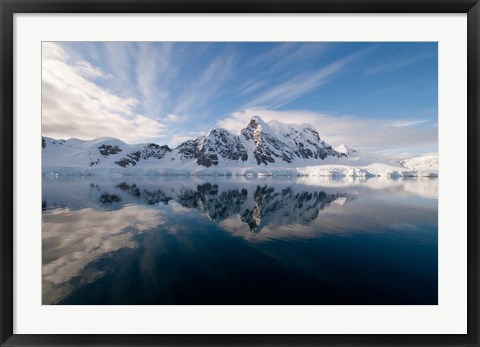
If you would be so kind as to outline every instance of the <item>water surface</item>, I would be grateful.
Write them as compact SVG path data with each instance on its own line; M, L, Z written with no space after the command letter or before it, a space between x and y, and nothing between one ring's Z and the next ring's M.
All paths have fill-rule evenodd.
M355 304L437 304L438 239L437 214L438 179L333 179L329 178L161 177L71 177L43 178L42 267L43 304Z

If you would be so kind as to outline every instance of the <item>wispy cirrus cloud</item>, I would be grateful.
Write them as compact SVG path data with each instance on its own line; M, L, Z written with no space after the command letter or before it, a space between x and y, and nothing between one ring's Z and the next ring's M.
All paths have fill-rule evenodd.
M292 42L286 42L278 45L261 54L259 54L252 58L249 62L250 65L259 65L265 63L270 63L274 60L278 60L284 57L289 55L296 47L296 43Z
M371 67L364 71L367 74L377 74L391 71L407 67L431 58L437 57L436 52L429 52L418 54L411 56L403 57L399 59L391 60L387 61Z
M137 52L138 56L136 60L138 62L135 69L138 89L141 94L141 98L143 102L145 113L153 117L157 117L161 115L165 104L169 95L168 83L169 79L173 77L173 72L171 68L171 62L172 48L173 44L168 42L161 45L154 45L151 43L145 43L139 46Z
M298 64L309 59L320 59L325 52L331 47L331 44L323 43L307 44L303 44L299 42L286 42L274 46L274 47L264 53L257 56L249 62L252 65L259 65L266 69L269 73L282 71L279 72L284 72L289 70L288 68L294 63Z
M266 106L276 108L283 106L302 95L307 93L325 84L336 74L340 72L352 61L358 57L368 52L371 49L366 50L364 49L342 58L327 65L315 71L309 71L294 77L287 81L278 84L268 89L248 102L243 108L250 107Z
M245 42L182 42L65 42L51 44L50 50L44 50L43 111L44 132L46 136L91 138L101 136L117 137L127 142L144 142L153 141L170 145L178 144L179 140L192 138L212 127L227 122L226 127L233 125L235 129L245 126L248 119L236 117L234 111L257 110L280 110L308 109L312 114L327 116L318 118L326 122L338 118L335 129L323 135L323 128L332 129L310 117L323 137L332 138L333 145L341 139L340 133L352 134L351 128L366 132L361 141L352 140L353 136L345 136L345 142L353 146L357 143L379 150L387 139L377 141L379 148L370 145L383 134L376 135L368 140L368 127L363 127L359 119L380 133L394 131L405 133L408 129L417 134L435 126L437 119L436 64L423 64L420 72L417 64L437 55L437 46L432 43L399 43ZM295 111L282 120L294 122L299 113ZM380 73L389 70L388 79ZM386 117L375 122L374 117Z
M43 135L58 138L74 138L91 139L106 136L115 136L129 142L140 142L161 137L165 129L165 125L152 119L136 113L135 108L138 103L137 99L130 97L122 97L102 87L95 82L96 79L106 75L103 71L84 61L72 62L64 49L58 44L45 42L42 46L42 131Z
M235 73L235 66L237 62L237 58L232 54L227 55L221 55L216 58L210 63L202 74L196 79L188 82L189 85L179 97L174 113L187 113L193 109L197 109L208 104L215 98L222 94L222 89L225 85Z
M391 126L396 127L409 127L429 122L429 120L400 120L392 123L391 122Z
M166 116L166 120L170 122L174 122L176 123L185 121L189 117L175 114L169 114Z
M266 86L267 82L266 80L262 80L258 81L254 80L250 80L246 82L238 89L238 95L242 96L247 95L249 95L255 92L261 88L265 86Z
M331 64L312 74L305 74L301 76L295 77L288 81L279 84L269 89L252 100L246 105L247 107L252 106L262 106L266 105L274 107L279 107L286 104L297 97L314 89L326 83L328 77L341 70L343 64L337 62Z
M80 74L86 78L93 78L91 79L110 77L110 76L105 75L105 73L98 68L93 66L89 63L85 61L80 61L76 63L77 70Z
M135 59L133 52L131 48L131 44L127 42L107 42L103 44L105 52L105 58L109 67L114 75L122 82L122 87L128 86L132 84L132 77L134 73Z

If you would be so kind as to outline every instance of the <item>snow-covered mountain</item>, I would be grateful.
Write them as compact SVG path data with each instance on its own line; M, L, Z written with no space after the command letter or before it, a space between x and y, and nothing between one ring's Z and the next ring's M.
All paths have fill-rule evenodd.
M206 167L217 166L221 167L240 166L260 166L277 165L284 166L305 160L316 161L331 157L336 158L347 157L344 154L337 152L330 146L321 140L317 132L310 125L300 125L286 124L274 121L266 123L258 116L253 116L246 128L242 129L240 135L236 136L224 129L211 129L203 136L183 143L175 149L174 156L182 162L193 161L198 165Z
M288 124L275 121L265 122L258 116L253 116L239 135L235 135L222 128L211 129L205 135L193 140L185 141L175 148L153 143L130 145L116 138L103 138L87 141L77 139L61 140L42 137L42 170L44 174L154 174L197 174L216 175L220 174L247 175L321 175L366 176L390 175L401 176L416 176L415 171L407 170L399 163L365 153L360 152L345 145L334 148L321 139L318 133L310 124Z
M49 168L59 167L94 168L118 167L125 168L129 166L134 166L143 161L157 161L163 158L172 151L168 146L160 146L156 144L134 145L129 145L118 139L105 137L89 141L85 141L73 138L68 140L57 140L43 136L42 141L42 168Z
M346 155L351 158L356 157L358 157L358 151L352 148L351 148L344 144L342 144L337 147L334 149L338 152Z
M401 165L409 169L426 171L431 170L438 170L438 154L430 154L426 155L407 159L400 161Z
M102 168L119 166L125 168L136 166L147 166L151 164L155 166L167 167L196 166L200 167L263 166L275 165L288 166L297 162L307 162L311 164L320 162L327 158L347 158L346 154L335 151L332 147L320 139L318 132L309 125L302 125L286 124L275 121L267 123L257 116L253 116L246 127L242 130L240 135L236 136L221 128L209 130L205 135L193 140L188 140L172 150L167 146L160 146L156 144L128 145L118 139L110 138L101 138L90 141L82 141L77 139L59 140L44 137L42 140L44 167L95 167Z
M258 165L262 164L266 165L280 161L290 164L301 159L306 160L310 159L323 160L328 157L337 158L346 157L346 155L336 151L329 145L320 139L318 132L309 125L299 125L287 124L276 121L272 121L265 123L258 115L251 118L247 127L242 129L240 137L255 159Z

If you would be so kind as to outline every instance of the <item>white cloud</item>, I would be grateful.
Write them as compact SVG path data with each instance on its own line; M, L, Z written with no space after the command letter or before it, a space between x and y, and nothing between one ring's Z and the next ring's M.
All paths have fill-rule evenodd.
M138 89L141 95L142 103L145 110L152 115L158 115L161 111L168 96L168 88L160 88L170 77L172 73L169 68L172 51L172 43L163 43L160 45L154 45L150 43L142 43L138 45L136 73Z
M133 59L129 54L130 50L129 49L130 43L126 42L106 42L105 46L107 62L116 77L117 77L126 85L132 84L131 83L129 75L131 71L133 64Z
M143 142L161 137L166 127L162 123L138 114L134 111L139 100L129 97L121 97L102 87L92 80L106 75L101 70L84 61L71 62L67 53L57 43L43 43L42 50L42 131L43 135L56 138L71 138L92 139L104 136L118 137L127 142Z
M327 65L318 71L312 72L308 72L272 87L249 102L245 107L253 107L266 106L276 108L286 104L298 97L328 82L329 79L342 70L352 61L361 55L367 53L371 48L361 50Z
M296 62L298 63L310 58L319 59L321 56L328 48L331 44L322 43L320 42L309 43L287 42L280 45L277 45L263 54L255 57L250 61L251 65L263 65L270 72L281 70L290 65Z
M250 65L256 65L272 61L273 60L283 59L284 57L289 55L297 47L296 43L290 42L286 42L276 46L263 54L255 56L250 60Z
M430 120L399 120L401 121L396 121L391 124L391 126L398 127L409 127L425 123L429 121Z
M65 61L69 58L68 57L67 53L59 45L52 43L43 43L42 46L42 61L49 60L60 60Z
M423 61L427 59L430 59L437 56L437 53L427 52L429 53L420 54L416 56L412 56L402 59L403 60L388 61L382 64L376 65L370 68L365 71L366 74L375 74L382 73L403 68Z
M166 116L166 119L171 122L182 122L187 118L186 116L182 116L174 114L170 114Z
M248 105L253 106L268 105L277 104L274 106L278 107L285 104L299 96L314 89L327 82L327 78L340 70L344 65L338 61L327 66L312 74L305 74L294 78L286 82L277 85L269 89L265 92L248 103Z
M252 93L256 91L265 85L267 81L263 80L259 81L250 80L245 83L239 89L238 94L241 95L247 95Z
M195 132L183 133L175 134L171 136L169 145L173 147L177 146L186 141L190 140L194 140L200 136L204 135L206 133L202 131L203 132Z
M99 69L93 66L89 63L85 61L80 61L76 63L77 71L83 76L87 78L102 78L107 76Z
M237 62L235 55L222 55L213 60L199 77L198 79L185 83L190 85L179 98L174 113L186 113L193 110L193 109L208 105L213 97L217 97L222 92L222 88L227 81L236 73L234 68Z
M331 115L302 110L294 110L282 111L267 109L252 108L239 112L235 112L231 116L218 121L217 125L237 134L247 125L250 118L255 115L262 117L265 121L276 120L287 123L309 123L319 132L321 138L331 145L336 146L343 143L355 148L375 151L417 149L423 147L436 147L438 143L438 133L437 128L429 126L423 126L419 123L406 127L399 127L392 124L391 120L381 119L361 119L348 115Z

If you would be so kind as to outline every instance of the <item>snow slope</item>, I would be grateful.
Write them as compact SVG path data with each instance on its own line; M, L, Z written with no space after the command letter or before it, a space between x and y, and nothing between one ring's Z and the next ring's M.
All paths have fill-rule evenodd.
M400 162L403 166L410 169L419 170L438 170L438 154L431 154L429 155L428 155L407 159Z
M89 175L256 175L315 176L346 176L361 177L384 176L390 177L421 176L436 176L438 171L412 168L394 161L367 153L360 152L345 145L334 148L321 139L318 133L310 124L288 124L275 121L265 122L255 115L237 137L223 128L211 129L204 135L194 140L189 140L172 149L165 145L161 146L153 143L129 145L118 139L112 138L103 138L87 141L77 139L57 140L46 137L42 138L42 171L44 175L74 174Z

